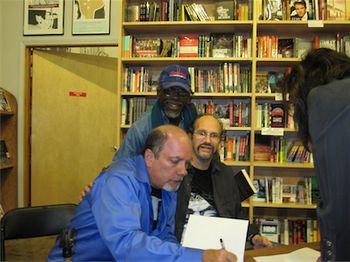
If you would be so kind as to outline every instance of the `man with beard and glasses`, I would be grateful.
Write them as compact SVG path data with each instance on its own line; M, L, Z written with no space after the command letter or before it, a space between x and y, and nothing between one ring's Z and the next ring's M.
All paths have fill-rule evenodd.
M227 166L221 162L217 154L219 147L223 128L221 122L212 115L203 115L195 119L191 133L193 152L191 162L191 166L187 168L188 176L185 177L178 191L176 216L175 223L175 234L178 240L181 241L190 214L231 218L243 218L241 203L238 186L235 180L232 168ZM248 228L247 241L252 244L254 248L263 247L271 245L268 239L262 236L258 232L258 228L255 224L251 224Z
M115 161L128 156L134 156L140 154L147 136L150 131L155 128L162 125L169 124L177 126L185 130L190 126L197 115L194 105L190 103L191 99L191 77L187 68L177 65L172 65L167 67L161 72L159 80L159 86L157 90L158 99L151 109L145 113L141 118L136 121L128 131L125 138L112 160Z
M176 207L176 192L183 179L187 174L186 167L192 156L191 141L185 131L173 125L163 125L150 132L146 139L142 154L134 157L127 157L119 161L115 161L96 178L90 191L85 196L79 205L75 215L67 229L75 228L76 234L72 261L229 261L236 261L236 256L224 249L213 249L203 250L183 247L176 240L174 233L174 223ZM162 197L162 204L157 213L157 223L154 223L151 195L151 187L160 190ZM54 247L49 256L47 261L63 261L62 249L59 245L60 237L58 237Z

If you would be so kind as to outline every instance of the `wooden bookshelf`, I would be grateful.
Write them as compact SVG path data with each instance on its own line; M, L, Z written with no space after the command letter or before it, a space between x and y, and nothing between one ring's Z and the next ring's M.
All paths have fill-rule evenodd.
M9 162L3 165L0 165L0 180L1 178L0 202L5 212L9 210L17 207L17 105L16 98L10 93L4 89L0 88L0 91L4 93L8 102L10 106L11 110L6 112L0 110L0 140L4 140L6 144L7 149L10 155Z
M281 93L259 93L255 91L257 74L262 71L272 71L283 72L289 67L301 61L300 57L277 58L265 57L258 57L257 53L258 49L257 42L259 36L266 35L277 35L281 38L298 38L310 40L317 34L321 37L335 37L336 32L342 35L349 35L350 29L350 21L270 21L258 20L258 1L243 1L252 3L252 14L251 19L243 21L238 20L222 21L153 21L145 22L126 21L126 11L128 4L137 5L138 0L123 0L119 11L120 35L119 55L120 55L118 71L120 89L119 93L120 99L141 96L155 100L156 92L124 92L124 82L125 68L133 68L146 67L154 70L154 74L159 76L161 69L171 64L179 64L185 66L199 68L210 68L226 63L239 63L241 67L251 70L251 84L249 92L241 93L220 93L194 92L192 101L203 101L243 100L248 101L250 110L249 119L250 125L241 127L225 127L225 132L238 133L247 133L249 137L249 159L244 161L223 161L228 165L232 166L233 171L245 166L252 180L256 177L267 177L271 178L279 176L291 177L295 180L315 175L313 163L276 162L266 161L254 161L254 148L257 135L261 135L263 128L256 126L257 113L256 106L260 101L281 103ZM193 33L206 35L212 33L229 33L249 36L252 42L251 57L226 57L222 58L214 57L152 57L148 58L130 57L123 57L123 40L125 35L130 35L136 37L162 38L167 39L177 37L181 34L189 34ZM259 208L258 216L264 216L270 213L279 214L276 210L289 209L293 211L300 210L307 217L316 217L316 204L289 204L285 203L281 204L253 202L252 198L250 201L246 201L243 206L249 210L249 218L252 222L256 215L255 209ZM283 136L296 136L296 127L284 127ZM200 0L195 3L203 3L206 7L215 5L215 0ZM125 133L131 125L119 124L119 131ZM118 141L120 145L122 135Z

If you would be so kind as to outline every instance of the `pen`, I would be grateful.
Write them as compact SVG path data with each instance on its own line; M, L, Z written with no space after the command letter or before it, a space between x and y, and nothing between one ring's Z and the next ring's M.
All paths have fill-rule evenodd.
M225 249L225 245L224 242L222 238L220 238L220 242L222 249Z

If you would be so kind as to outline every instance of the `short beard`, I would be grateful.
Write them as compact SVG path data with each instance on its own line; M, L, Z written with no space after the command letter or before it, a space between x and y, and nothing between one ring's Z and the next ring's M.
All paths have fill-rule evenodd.
M200 147L204 144L202 144L197 147L197 151L198 153L196 155L197 159L201 162L204 162L211 161L214 156L215 153L212 149L212 152L208 155L202 156L200 153Z
M170 192L174 192L178 191L179 188L181 184L181 182L179 182L175 187L170 185L170 183L166 183L162 188L164 190Z

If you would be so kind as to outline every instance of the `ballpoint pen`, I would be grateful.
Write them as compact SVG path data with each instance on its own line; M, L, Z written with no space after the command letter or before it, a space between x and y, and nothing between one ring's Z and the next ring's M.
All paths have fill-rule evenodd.
M220 242L222 249L226 249L225 246L224 242L222 238L220 238Z

